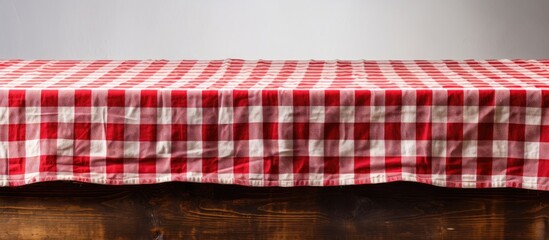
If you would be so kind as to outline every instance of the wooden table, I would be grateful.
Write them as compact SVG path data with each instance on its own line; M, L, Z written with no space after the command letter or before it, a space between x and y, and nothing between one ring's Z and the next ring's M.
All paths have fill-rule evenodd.
M34 184L16 188L0 188L0 239L224 239L230 238L251 239L469 239L542 239L548 238L549 192L513 189L462 189L442 188L415 183L396 182L387 184L332 187L260 188L225 185L182 183L171 183L131 186L112 186L85 184L70 182L51 182Z

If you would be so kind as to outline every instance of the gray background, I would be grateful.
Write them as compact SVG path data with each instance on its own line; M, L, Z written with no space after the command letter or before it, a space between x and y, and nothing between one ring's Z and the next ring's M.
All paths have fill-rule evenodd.
M260 59L422 59L515 58L549 58L549 0L0 0L0 59L14 58L31 59L209 59L232 58Z

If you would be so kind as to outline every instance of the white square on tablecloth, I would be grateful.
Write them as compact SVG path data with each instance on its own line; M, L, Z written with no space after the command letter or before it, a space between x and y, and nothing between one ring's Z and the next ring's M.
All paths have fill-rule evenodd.
M124 157L127 158L135 158L139 157L139 142L135 141L124 141Z
M508 123L509 121L509 107L505 106L494 106L494 122L497 123Z
M446 123L447 121L447 106L432 106L432 116L431 121L434 123Z
M466 141L462 141L462 157L467 157L474 158L478 157L477 149L478 143L476 140L468 140Z
M384 157L385 155L386 150L385 147L385 140L370 140L370 156L373 157Z
M73 148L74 150L73 140L69 139L57 139L57 155L60 156L73 156Z
M261 123L263 120L263 110L262 106L249 106L248 109L249 116L248 118L248 122L251 123Z
M342 157L353 157L354 155L354 140L350 140L343 139L339 140L339 155Z
M125 124L139 124L140 122L141 115L140 114L140 108L136 107L126 107L125 110L124 115L125 119L124 120Z
M104 140L90 140L90 156L93 157L106 157L106 141Z
M525 122L526 124L535 125L539 125L541 122L541 108L531 107L527 107L526 110Z
M442 140L432 140L431 151L432 151L431 154L433 157L446 157L446 141Z
M25 140L25 153L26 157L31 157L40 156L40 140L38 139L35 139L31 140Z
M188 108L187 109L187 124L202 124L203 120L202 119L202 108L190 107Z
M156 153L157 157L162 158L166 158L171 156L171 141L157 141L156 144Z
M202 156L203 149L202 148L202 141L188 141L187 144L187 156L191 158L201 158Z
M309 149L308 152L309 156L313 156L320 157L324 156L324 140L310 139L308 141L308 145Z
M463 113L463 122L466 123L478 123L479 119L479 107L477 106L464 106Z
M62 123L73 123L74 121L74 107L58 107L58 121Z
M8 112L8 108L6 107L0 107L0 124L8 124L9 122Z
M289 156L293 156L293 150L294 152L293 146L293 142L290 140L283 139L279 139L278 142L278 152L279 156L285 156L285 157Z
M340 112L340 122L343 123L351 123L355 122L355 107L353 106L342 106L339 108Z
M263 148L264 150L263 141L261 140L249 140L249 156L252 157L263 157Z
M8 158L8 152L9 146L8 142L2 141L0 141L0 159L4 159Z
M385 107L383 106L371 106L370 109L370 122L375 123L384 123L385 121Z
M416 155L416 141L414 140L402 140L401 143L401 155L404 157L415 157Z
M41 122L41 112L40 107L36 107L28 106L26 107L25 108L25 123L32 124L36 124Z
M293 107L291 106L279 106L277 107L278 111L278 122L281 123L289 123L293 122Z
M323 106L310 106L310 112L309 121L312 123L324 123L325 121L325 107Z
M218 144L218 154L219 158L223 158L230 157L234 155L234 142L232 141L219 141Z
M157 109L157 123L160 124L171 124L172 122L172 108L168 107L161 107Z
M91 107L91 122L94 123L105 123L106 121L106 107Z
M414 105L404 105L406 106L402 106L401 111L402 117L401 121L404 123L415 123L416 121L416 106Z
M539 142L525 142L524 151L524 158L527 159L539 159Z
M218 112L218 123L221 124L231 124L234 122L233 109L232 107L219 107Z
M494 140L492 143L492 157L497 158L507 158L508 154L508 141L506 141Z

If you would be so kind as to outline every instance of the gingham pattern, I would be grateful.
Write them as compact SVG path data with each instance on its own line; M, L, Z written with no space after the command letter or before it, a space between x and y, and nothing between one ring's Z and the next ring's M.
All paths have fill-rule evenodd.
M516 187L549 191L549 60L433 61L250 61L229 59L214 61L34 61L10 60L0 61L0 186L12 186L51 180L71 180L107 184L139 184L180 181L227 183L257 186L339 185L388 182L402 180L452 187Z

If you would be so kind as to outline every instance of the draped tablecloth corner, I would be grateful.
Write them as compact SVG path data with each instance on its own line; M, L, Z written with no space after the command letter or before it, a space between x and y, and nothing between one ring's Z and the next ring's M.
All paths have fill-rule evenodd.
M284 61L227 59L207 61L183 60L116 61L106 60L88 61L0 60L0 186L14 186L44 181L69 180L105 184L144 184L174 181L205 182L254 186L323 186L380 183L404 180L449 187L483 188L490 187L511 187L549 191L549 60L379 61Z

